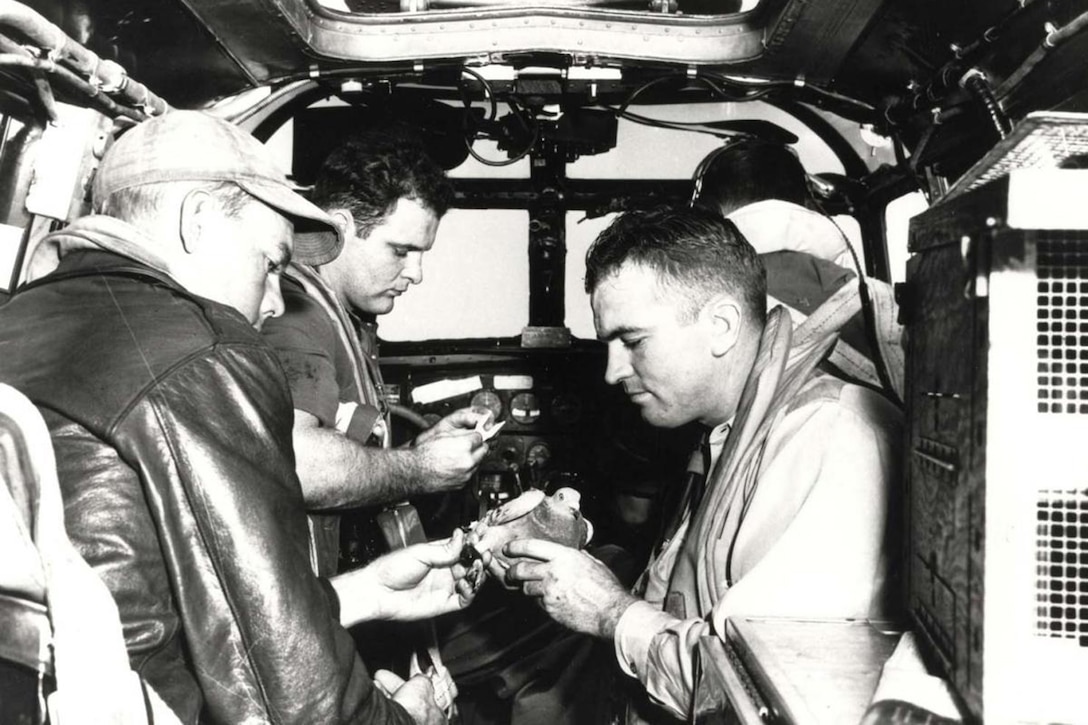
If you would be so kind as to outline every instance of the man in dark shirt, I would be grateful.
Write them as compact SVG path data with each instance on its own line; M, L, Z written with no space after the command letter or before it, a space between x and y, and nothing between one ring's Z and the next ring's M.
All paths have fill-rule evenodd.
M377 360L376 316L391 312L396 298L422 279L422 256L433 247L439 223L452 199L452 186L415 138L404 133L369 131L353 137L333 151L318 174L312 199L332 216L344 232L345 244L339 256L321 265L292 264L282 280L286 314L264 326L263 335L277 351L291 387L295 411L294 444L299 476L311 517L315 565L319 574L333 573L338 567L340 511L395 503L417 495L455 490L465 484L488 451L475 425L491 420L486 410L458 410L418 436L411 447L390 448L388 410L382 394L382 380Z

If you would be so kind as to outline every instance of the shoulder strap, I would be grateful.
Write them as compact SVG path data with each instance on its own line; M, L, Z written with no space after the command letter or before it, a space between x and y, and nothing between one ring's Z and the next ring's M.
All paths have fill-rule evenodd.
M832 321L818 317L810 329L794 331L785 310L775 308L769 317L756 361L739 403L733 427L711 475L703 504L692 518L670 587L692 580L696 599L689 611L706 611L711 603L719 600L730 585L732 551L746 512L754 496L766 441L775 424L796 402L796 394L811 377L819 363L838 339L837 330Z
M384 445L389 446L389 425L387 408L381 403L384 399L379 388L380 372L370 364L369 360L362 350L346 311L333 292L316 271L308 266L292 263L289 268L290 276L301 285L308 296L321 305L332 321L341 343L345 347L352 362L352 371L357 391L364 399L368 398L378 403L385 426Z

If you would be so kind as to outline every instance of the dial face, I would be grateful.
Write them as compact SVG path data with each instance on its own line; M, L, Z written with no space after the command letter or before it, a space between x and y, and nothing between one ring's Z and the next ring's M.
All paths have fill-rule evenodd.
M545 468L552 457L552 453L550 448L546 443L538 442L530 446L526 453L526 464L533 467Z
M517 394L511 401L510 406L510 415L517 423L524 424L531 424L538 420L541 414L540 404L535 394L525 392Z
M554 398L551 407L551 414L559 425L572 425L578 422L582 415L583 411L583 404L581 399L577 396L571 393L561 393Z
M496 422L500 420L503 409L501 398L494 392L486 389L475 394L469 403L475 407L484 407L491 411Z

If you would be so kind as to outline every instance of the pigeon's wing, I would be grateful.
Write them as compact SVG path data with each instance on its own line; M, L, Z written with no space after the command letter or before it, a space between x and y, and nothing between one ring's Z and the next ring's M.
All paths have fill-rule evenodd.
M524 493L500 507L488 513L488 525L493 526L505 524L527 515L545 499L544 491L534 489Z

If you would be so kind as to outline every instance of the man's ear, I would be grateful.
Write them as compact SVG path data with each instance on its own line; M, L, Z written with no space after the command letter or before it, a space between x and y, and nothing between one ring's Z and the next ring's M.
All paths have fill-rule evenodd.
M212 220L212 213L219 211L218 203L207 190L198 188L190 191L185 195L181 203L179 223L179 233L184 251L189 254L196 253L200 248L210 237L209 225Z
M354 217L348 209L342 208L334 208L326 210L337 226L342 232L345 239L352 239L355 235L355 230Z
M717 357L723 356L735 347L739 339L743 321L743 314L738 303L732 297L725 295L719 295L711 300L704 308L703 314L707 316L707 321L710 326L710 333L711 353Z

